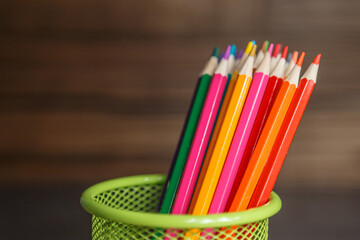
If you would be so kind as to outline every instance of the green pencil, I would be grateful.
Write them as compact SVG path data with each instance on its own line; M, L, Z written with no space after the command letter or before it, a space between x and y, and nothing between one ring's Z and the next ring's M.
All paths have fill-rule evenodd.
M160 202L158 208L158 212L167 214L171 212L172 205L174 200L184 167L198 121L211 79L217 65L218 61L217 57L219 49L215 48L212 54L204 68L199 78L186 119L183 128L173 160L165 183L164 188Z

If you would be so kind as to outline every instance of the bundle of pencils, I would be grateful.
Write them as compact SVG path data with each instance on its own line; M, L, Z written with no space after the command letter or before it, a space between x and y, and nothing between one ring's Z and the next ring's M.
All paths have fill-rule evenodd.
M316 82L321 55L317 55L299 81L301 69L305 54L304 52L299 55L297 51L288 54L288 47L281 44L270 44L266 40L256 54L257 46L255 41L250 41L244 50L237 50L235 45L229 45L222 57L218 57L219 49L215 47L199 78L178 145L175 153L158 209L159 213L174 214L185 214L202 215L229 212L237 212L266 204L269 198Z

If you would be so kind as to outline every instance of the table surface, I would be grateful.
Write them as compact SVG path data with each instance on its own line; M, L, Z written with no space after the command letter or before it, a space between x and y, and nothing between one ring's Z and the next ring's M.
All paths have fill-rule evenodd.
M86 186L55 186L53 187L36 187L0 188L1 195L0 202L0 239L25 239L30 240L34 239L73 240L90 239L91 230L90 215L82 209L79 202L80 196ZM270 220L270 239L283 240L298 240L302 239L315 240L322 239L327 240L350 239L357 239L360 221L359 214L359 206L360 192L336 191L323 191L304 189L290 190L276 189L283 202L282 210Z

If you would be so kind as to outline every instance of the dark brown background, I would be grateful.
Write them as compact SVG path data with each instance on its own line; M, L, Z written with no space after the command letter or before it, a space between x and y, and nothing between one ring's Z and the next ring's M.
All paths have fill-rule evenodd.
M126 1L122 0L88 1L2 0L0 5L0 185L2 190L3 234L5 239L22 239L23 233L36 239L49 239L56 232L59 239L87 239L89 232L88 217L78 206L79 195L84 187L105 179L135 174L167 173L196 81L196 77L214 45L223 48L232 42L242 49L250 39L255 39L260 45L264 39L289 45L290 50L306 51L305 69L317 53L323 53L317 85L294 140L277 185L278 191L284 202L284 209L279 217L274 217L274 239L295 239L294 234L301 239L339 239L341 232L355 233L359 222L359 209L355 199L359 197L360 181L360 110L360 89L358 59L360 47L360 2L355 0L341 1L334 0L298 1L277 0L239 1L160 1ZM334 210L332 204L349 208L338 210L337 215L349 220L337 228L327 215ZM297 221L302 202L307 202L307 211L315 213ZM307 236L300 230L308 226L317 230ZM24 231L15 231L12 226L21 221ZM23 220L4 220L16 214L24 216ZM71 228L71 219L81 226ZM314 216L321 216L312 223L307 222ZM55 222L47 221L49 213ZM37 216L42 221L32 220L33 216Z

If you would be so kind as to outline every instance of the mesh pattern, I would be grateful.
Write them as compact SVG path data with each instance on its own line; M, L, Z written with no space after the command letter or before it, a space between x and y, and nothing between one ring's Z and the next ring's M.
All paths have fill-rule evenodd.
M159 202L159 198L161 195L162 189L162 185L156 184L158 185L148 185L121 187L121 188L109 190L99 194L100 195L95 196L95 201L96 201L112 208L117 209L129 210L137 212L141 211L144 212L155 212L157 206Z
M103 240L134 239L221 239L263 240L268 238L268 219L263 220L256 223L247 224L242 226L229 226L220 228L206 229L171 229L153 228L123 223L116 222L98 217L92 216L92 236L93 240ZM162 184L143 185L123 187L106 191L101 193L94 197L94 200L115 209L124 209L134 211L155 212L162 190Z

